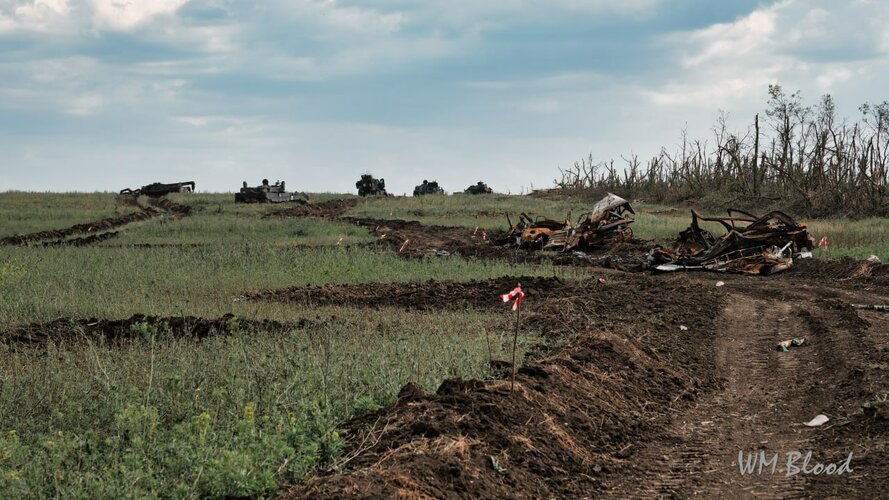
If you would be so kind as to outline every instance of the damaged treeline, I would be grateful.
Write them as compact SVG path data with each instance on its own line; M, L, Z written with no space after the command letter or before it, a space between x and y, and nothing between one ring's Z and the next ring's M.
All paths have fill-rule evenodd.
M889 215L889 168L889 102L860 105L861 116L855 123L837 119L834 98L825 94L815 106L804 106L799 92L788 95L780 85L770 85L768 103L764 119L757 115L752 126L742 134L728 132L724 113L720 115L710 140L690 140L683 131L680 149L672 154L664 148L645 164L635 155L624 159L625 165L594 161L592 155L561 171L561 178L554 183L564 189L620 192L626 196L654 202L672 203L690 199L712 201L714 205L752 207L780 205L795 213L814 217L840 214L850 216Z

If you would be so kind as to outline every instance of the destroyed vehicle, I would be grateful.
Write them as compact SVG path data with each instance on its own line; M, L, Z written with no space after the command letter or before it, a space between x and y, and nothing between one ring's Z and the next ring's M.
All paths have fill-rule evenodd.
M127 188L120 191L120 195L144 195L150 197L159 197L174 193L192 193L195 189L195 181L188 181L186 182L171 183L167 184L157 182L147 185L135 190Z
M497 243L524 248L538 248L562 251L585 251L619 243L628 242L633 239L633 233L630 227L634 220L631 216L635 214L628 201L609 192L605 197L594 205L589 213L583 214L576 223L572 224L570 220L560 221L539 218L533 220L523 212L515 226L508 218L510 229Z
M365 197L366 196L386 196L387 194L385 187L385 183L384 179L375 179L369 174L363 174L360 180L356 182L356 186L359 196Z
M690 226L680 233L676 241L668 247L657 246L651 250L648 258L650 266L656 271L700 270L753 274L772 274L786 270L792 266L794 257L810 257L815 242L808 233L806 225L797 222L783 212L774 211L760 217L741 210L729 209L727 217L704 217L692 209L692 221ZM718 222L726 231L719 238L700 226L701 221Z
M290 192L285 191L285 181L278 181L270 186L268 179L263 179L261 185L254 187L248 187L246 182L244 182L239 192L235 194L235 203L271 203L292 202L307 203L308 199L304 193Z
M413 196L418 196L432 194L444 194L443 188L439 187L437 181L430 182L424 179L421 185L416 186L413 192Z
M475 195L482 194L492 194L493 192L491 188L487 186L484 182L480 181L473 185L469 186L468 188L464 190L464 194L471 194Z

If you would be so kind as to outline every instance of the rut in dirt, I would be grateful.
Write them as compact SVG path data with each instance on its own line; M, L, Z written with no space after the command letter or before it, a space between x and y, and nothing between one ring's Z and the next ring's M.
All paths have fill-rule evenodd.
M886 461L877 467L865 467L865 462L875 463L873 454L886 459L887 438L872 439L873 433L838 438L844 428L852 423L885 430L888 421L865 416L860 406L875 385L864 381L865 372L873 372L874 340L866 334L872 324L862 319L848 304L819 297L825 290L804 291L794 290L780 302L758 293L760 288L773 288L773 292L782 293L771 283L761 283L756 287L742 285L728 296L720 314L720 329L715 345L716 370L723 387L698 399L694 405L675 415L663 438L631 450L632 473L614 477L617 484L607 494L623 498L718 498L728 496L746 498L808 498L835 495L850 497L868 497L887 477ZM810 451L815 457L810 467L819 462L840 464L853 452L852 473L841 476L788 475L788 453ZM764 452L767 459L779 455L775 473L768 465L763 472L742 474L739 453L743 450L745 458ZM807 343L784 353L775 348L778 341L803 336ZM827 414L832 422L821 429L803 425L818 414ZM886 374L876 371L876 378L886 384ZM792 463L802 468L802 459Z

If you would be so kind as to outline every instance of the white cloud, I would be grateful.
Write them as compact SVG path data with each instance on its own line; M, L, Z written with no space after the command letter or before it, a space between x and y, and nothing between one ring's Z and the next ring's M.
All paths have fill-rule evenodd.
M101 110L103 106L103 97L97 94L85 94L66 99L65 105L65 112L72 115L79 116L86 116L95 114Z
M90 0L94 15L96 26L116 30L129 30L137 27L157 16L172 15L189 0Z
M716 24L703 29L666 35L661 39L672 51L682 68L655 85L640 85L640 94L653 104L666 107L691 106L701 109L732 109L754 105L765 100L767 84L778 83L790 89L799 89L810 98L816 98L818 93L836 91L854 82L853 76L869 78L862 68L873 64L880 42L886 31L883 25L874 24L873 19L886 19L889 9L885 2L858 2L850 4L819 0L807 1L786 0L761 7L733 22Z
M768 45L770 41L770 36L774 33L776 13L772 10L758 10L745 17L733 23L717 24L700 31L691 33L688 37L688 42L701 45L695 53L685 57L682 64L687 68L697 66L716 60L726 60L744 57Z
M72 10L67 0L32 0L23 2L17 2L11 7L4 7L0 4L0 32L17 30L43 32L55 31L67 26L68 18Z

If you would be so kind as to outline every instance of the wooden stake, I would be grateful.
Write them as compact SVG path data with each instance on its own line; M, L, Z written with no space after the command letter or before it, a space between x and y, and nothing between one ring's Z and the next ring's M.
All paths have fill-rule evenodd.
M516 323L515 327L513 347L512 352L512 372L511 391L515 390L514 389L516 374L516 361L517 339L518 334L519 330L519 326L521 306L519 305L516 311Z

